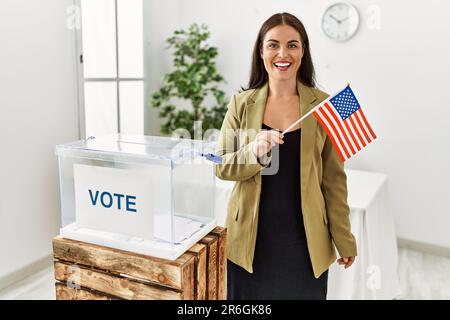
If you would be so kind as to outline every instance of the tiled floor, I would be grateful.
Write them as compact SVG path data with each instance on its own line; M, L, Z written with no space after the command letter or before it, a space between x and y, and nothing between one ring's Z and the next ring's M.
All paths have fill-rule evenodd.
M0 300L35 300L33 299L42 300L55 300L55 294L53 265L51 265L46 268L36 273L31 276L12 285L0 291Z
M431 255L407 249L399 249L399 276L402 292L400 299L450 299L450 258ZM0 291L0 300L5 299L20 299L24 300L31 299L50 300L55 298L53 266L50 266L45 269Z
M414 299L425 300L450 299L450 258L437 256L406 249L399 249L399 266L398 271L402 294L402 299Z

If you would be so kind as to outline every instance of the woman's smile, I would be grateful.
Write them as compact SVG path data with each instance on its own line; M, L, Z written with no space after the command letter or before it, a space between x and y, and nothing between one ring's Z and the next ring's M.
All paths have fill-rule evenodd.
M292 64L293 63L288 62L284 62L284 61L282 62L276 62L273 64L275 67L277 69L282 72L287 71Z

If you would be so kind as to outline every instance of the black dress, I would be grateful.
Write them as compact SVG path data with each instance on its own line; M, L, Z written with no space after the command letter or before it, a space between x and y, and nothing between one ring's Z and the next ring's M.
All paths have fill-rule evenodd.
M258 230L253 265L253 274L228 260L227 265L227 285L228 289L227 298L231 300L240 299L326 299L328 275L328 269L317 280L314 275L307 246L306 235L302 217L300 185L300 156L301 128L287 133L284 136L284 144L275 145L279 152L279 164L278 173L271 175L261 175L262 185L259 208ZM263 124L263 129L272 129L268 126Z

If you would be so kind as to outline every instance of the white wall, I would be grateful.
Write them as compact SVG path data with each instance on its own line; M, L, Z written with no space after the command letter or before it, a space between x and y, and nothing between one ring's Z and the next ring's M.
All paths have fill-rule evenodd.
M146 103L147 107L144 112L145 120L145 130L146 134L155 135L160 135L159 130L161 122L158 117L159 110L150 106L150 101L151 93L158 89L162 81L162 76L170 70L172 58L168 50L163 49L168 45L164 41L173 34L173 30L179 28L179 22L183 15L181 10L179 10L179 0L172 0L163 2L151 0L143 0L144 20L143 18L144 30L145 71L144 74L145 79Z
M66 27L66 10L73 0L41 0L37 1L15 0L1 0L0 5L0 37L1 41L0 56L0 196L0 279L30 264L51 254L51 238L58 233L59 223L59 196L57 186L57 166L54 150L55 144L77 139L78 135L76 104L76 79L73 32Z
M448 17L450 2L443 0L421 1L415 0L375 1L353 0L362 17L360 30L354 38L345 43L333 43L321 32L320 21L323 10L334 1L294 0L255 0L251 1L233 0L222 1L200 0L158 2L145 19L151 21L152 30L147 30L153 58L150 91L157 89L163 74L170 71L170 52L162 49L165 39L173 32L168 27L185 28L194 22L207 23L212 34L210 44L219 47L218 68L228 81L223 87L229 96L237 91L241 85L246 85L248 80L251 52L259 27L273 13L287 11L299 17L304 23L309 35L320 87L331 94L350 82L361 101L365 112L380 138L346 164L348 168L387 173L389 177L389 186L393 206L398 237L446 247L450 247L450 202L445 200L450 188L450 167L446 164L450 156L449 139L450 102L446 98L450 82L450 21ZM369 5L378 5L381 10L381 28L377 30L367 28L367 10ZM158 133L154 118L151 133Z

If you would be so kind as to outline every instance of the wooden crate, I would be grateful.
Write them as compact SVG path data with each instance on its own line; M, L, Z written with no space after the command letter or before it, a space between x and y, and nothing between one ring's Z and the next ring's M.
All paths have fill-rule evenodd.
M226 228L217 227L177 259L173 261L124 251L68 239L58 236L53 239L53 245L56 299L61 300L80 300L142 299L198 300L211 299L226 299Z
M227 284L226 280L227 280L226 270L227 262L226 250L227 242L227 237L226 228L217 227L209 234L214 236L218 238L217 253L217 297L220 300L227 300Z

